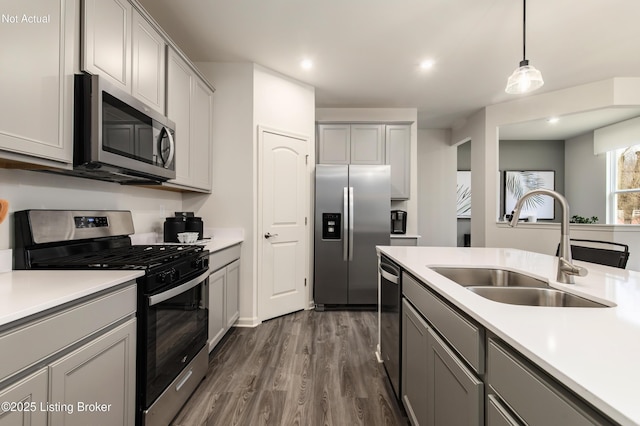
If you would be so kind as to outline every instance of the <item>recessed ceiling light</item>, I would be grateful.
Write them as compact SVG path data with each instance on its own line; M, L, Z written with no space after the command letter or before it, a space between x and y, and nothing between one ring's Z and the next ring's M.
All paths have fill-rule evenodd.
M420 63L420 67L422 70L426 70L431 69L434 65L434 61L430 59L429 60L425 60Z
M313 68L313 62L309 59L305 59L301 61L300 65L303 69L308 70L312 68Z
M558 122L559 122L559 118L557 117L549 117L547 120L548 123L550 124L554 124Z

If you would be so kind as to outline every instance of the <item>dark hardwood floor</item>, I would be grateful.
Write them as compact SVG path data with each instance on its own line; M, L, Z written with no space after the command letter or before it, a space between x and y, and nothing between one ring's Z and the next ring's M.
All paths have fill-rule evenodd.
M212 353L207 376L171 424L175 426L208 425L302 425L306 426L325 425L345 426L350 425L408 425L407 421L396 402L382 366L377 361L374 353L377 340L377 313L370 311L302 311L268 321L255 328L234 328Z

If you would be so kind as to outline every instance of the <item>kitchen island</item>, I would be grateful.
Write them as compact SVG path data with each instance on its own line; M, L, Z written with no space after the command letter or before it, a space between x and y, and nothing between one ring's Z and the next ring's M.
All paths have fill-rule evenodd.
M640 272L624 270L577 261L575 263L588 269L589 273L586 277L575 277L575 284L561 284L556 281L557 259L553 256L513 249L489 248L395 247L378 247L378 252L392 259L424 286L458 311L486 330L488 336L496 336L545 373L615 422L622 424L640 424L640 406L638 400L640 377ZM457 266L498 268L516 271L544 280L551 286L608 305L600 308L541 307L505 304L486 299L430 269L438 266Z

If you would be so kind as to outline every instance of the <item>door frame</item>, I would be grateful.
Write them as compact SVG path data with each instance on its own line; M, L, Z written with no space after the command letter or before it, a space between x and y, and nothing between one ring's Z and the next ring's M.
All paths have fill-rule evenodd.
M311 138L306 135L262 125L257 125L257 162L255 183L256 197L256 211L254 227L256 231L254 238L254 253L256 277L255 298L255 310L259 324L264 320L260 307L262 302L260 289L263 282L263 252L262 248L263 230L263 175L264 133L270 133L301 140L307 145L306 172L304 179L306 191L305 198L306 198L305 215L307 219L305 235L306 241L304 248L306 286L305 291L305 310L314 307L311 299L312 285L310 259L310 251L313 238L313 223L311 215L311 208L310 165L310 159L314 158L311 154L312 147L310 145Z

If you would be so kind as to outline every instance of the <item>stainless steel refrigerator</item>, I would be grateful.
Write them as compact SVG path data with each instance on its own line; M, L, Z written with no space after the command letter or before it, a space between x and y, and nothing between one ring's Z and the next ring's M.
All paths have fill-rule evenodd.
M390 165L317 165L315 187L315 255L314 296L315 304L321 309L326 305L368 305L377 304L377 259L375 245L390 245Z

